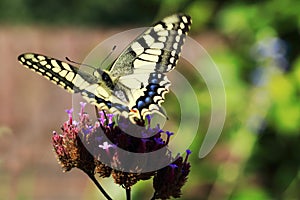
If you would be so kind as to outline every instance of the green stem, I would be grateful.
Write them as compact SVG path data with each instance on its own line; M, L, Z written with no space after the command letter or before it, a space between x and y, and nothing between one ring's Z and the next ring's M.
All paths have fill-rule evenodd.
M126 191L126 200L130 200L131 198L131 188L127 188Z
M151 200L155 200L156 193L154 193L152 198L151 199Z
M93 174L87 173L86 173L89 177L94 183L100 191L106 198L108 200L112 200L112 199L106 192L97 180Z

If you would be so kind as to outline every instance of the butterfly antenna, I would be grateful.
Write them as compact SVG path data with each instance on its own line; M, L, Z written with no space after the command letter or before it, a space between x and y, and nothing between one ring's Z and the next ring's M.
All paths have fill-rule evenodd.
M101 63L100 66L101 67L104 63L111 55L116 48L116 46L115 44L110 52Z
M95 106L95 110L97 119L100 119L99 110L97 106Z
M72 60L67 57L64 58L69 62L73 63L74 64L86 66L95 70L96 70L96 68L90 65L78 62Z

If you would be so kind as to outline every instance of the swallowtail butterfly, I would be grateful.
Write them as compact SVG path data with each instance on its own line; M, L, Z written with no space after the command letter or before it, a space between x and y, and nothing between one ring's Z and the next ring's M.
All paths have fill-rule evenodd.
M170 81L166 78L166 73L173 69L178 61L180 52L191 24L191 19L188 15L182 14L176 14L165 18L155 24L144 32L133 41L106 70L96 69L91 73L84 72L71 64L44 55L33 53L26 53L19 56L18 59L21 64L43 76L57 85L72 93L79 93L90 103L95 105L100 109L106 109L113 113L120 113L127 116L134 122L138 120L144 120L147 115L156 112L165 115L160 105L165 99L164 95L169 91Z

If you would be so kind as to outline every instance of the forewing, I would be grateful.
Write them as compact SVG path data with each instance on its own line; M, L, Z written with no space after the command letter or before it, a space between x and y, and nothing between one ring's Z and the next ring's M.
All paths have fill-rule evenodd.
M100 107L110 107L111 103L104 98L109 96L108 92L102 87L98 83L98 79L94 76L82 71L75 67L67 63L53 58L38 54L32 53L26 53L19 56L18 59L21 64L30 69L41 75L55 84L66 90L71 93L80 93L88 102L96 105Z
M186 35L190 28L191 22L191 18L187 15L181 14L169 16L158 22L148 29L133 41L121 54L116 60L112 66L110 70L111 76L115 77L119 77L132 74L143 73L150 73L154 71L163 73L167 72L171 70L176 66Z
M128 88L131 90L132 99L129 105L132 111L130 114L137 118L144 119L146 115L152 112L156 112L164 114L160 106L160 105L164 100L164 96L169 90L170 83L165 74L171 70L176 66L184 41L191 24L191 18L188 16L183 14L179 14L168 17L157 23L152 27L148 29L129 45L121 55L115 61L110 70L110 75L113 77L117 77L119 81L118 84ZM127 96L131 96L128 93Z

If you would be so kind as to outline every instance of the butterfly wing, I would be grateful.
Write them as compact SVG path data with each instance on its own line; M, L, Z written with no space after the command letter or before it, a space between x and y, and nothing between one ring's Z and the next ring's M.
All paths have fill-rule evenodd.
M109 72L103 71L100 73L87 73L65 62L53 58L38 54L30 53L23 54L18 57L19 62L30 69L40 74L54 83L72 93L80 93L88 102L96 105L101 109L111 108L112 113L129 113L131 119L139 119L144 120L146 115L153 112L157 112L163 114L160 104L164 101L164 96L168 91L170 83L165 74L174 68L178 60L185 37L190 28L191 20L189 16L180 14L182 15L173 15L164 19L148 29L129 45L125 50L115 61L111 67Z
M19 62L26 67L36 72L52 82L57 85L61 87L71 93L80 93L88 102L96 105L103 109L111 107L111 103L108 99L110 95L110 91L99 85L99 80L98 78L75 67L65 62L46 56L38 54L32 53L21 54L18 58Z
M110 76L119 78L117 84L115 96L123 90L122 96L125 96L124 100L131 111L130 113L132 118L144 119L146 115L153 112L164 113L160 105L164 100L164 96L169 90L170 83L166 76L166 73L173 69L176 65L186 36L191 24L191 19L188 15L180 14L176 14L163 19L152 27L148 29L133 41L115 61L110 69Z

